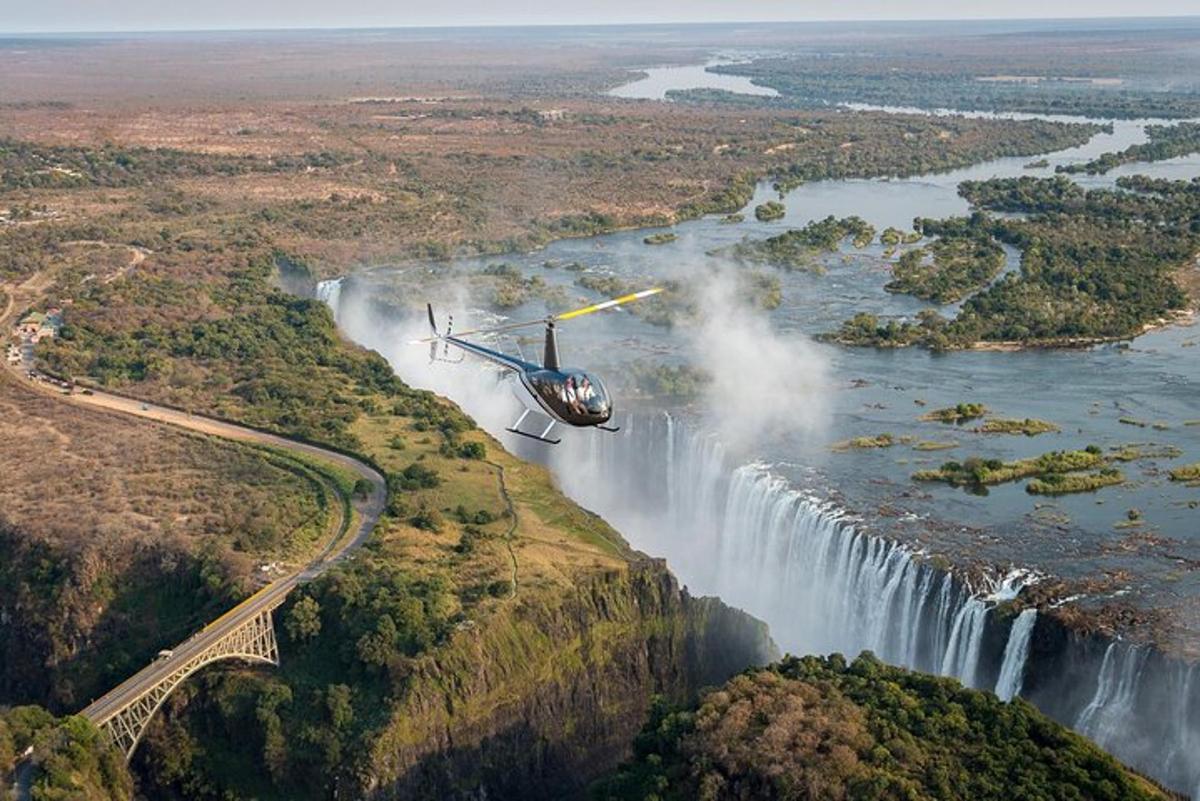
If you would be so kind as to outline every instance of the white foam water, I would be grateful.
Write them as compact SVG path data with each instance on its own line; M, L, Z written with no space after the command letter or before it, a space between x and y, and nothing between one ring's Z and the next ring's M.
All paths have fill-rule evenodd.
M1006 701L1010 701L1019 694L1022 687L1032 634L1036 623L1037 615L1036 609L1029 608L1021 611L1014 621L1004 653L999 676L995 689L996 695Z

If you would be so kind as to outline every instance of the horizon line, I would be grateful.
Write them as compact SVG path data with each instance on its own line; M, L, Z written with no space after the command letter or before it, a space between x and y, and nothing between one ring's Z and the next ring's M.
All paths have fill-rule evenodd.
M804 24L849 24L1039 22L1135 21L1200 20L1200 14L1111 14L1098 16L994 17L886 18L827 18L740 20L678 20L630 22L480 22L455 24L441 23L436 24L416 23L407 24L279 26L219 27L203 28L187 27L0 30L0 38L19 36L64 36L158 34L259 33L436 30L550 28L576 28L694 26Z

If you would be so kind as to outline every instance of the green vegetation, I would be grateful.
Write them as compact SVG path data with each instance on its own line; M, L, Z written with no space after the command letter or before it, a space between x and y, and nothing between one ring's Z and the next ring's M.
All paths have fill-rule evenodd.
M740 213L731 213L723 216L720 221L723 224L737 224L745 221L745 216Z
M875 41L859 48L859 53L840 51L836 60L821 56L760 58L745 64L731 64L712 67L713 71L750 77L755 83L777 89L782 98L750 98L748 105L799 108L825 107L829 104L856 103L891 106L899 102L926 109L1062 114L1104 118L1136 119L1145 117L1188 118L1200 116L1200 101L1193 92L1175 89L1176 79L1165 79L1152 91L1091 81L1091 74L1098 66L1090 59L1064 69L1080 72L1063 72L1064 67L1053 58L1033 56L1028 80L1005 80L980 70L980 62L991 60L995 53L949 53L927 40L898 53ZM991 39L990 47L1005 47L996 39ZM1073 77L1081 72L1089 76L1085 78Z
M146 278L133 285L92 283L77 298L61 336L38 353L53 372L95 381L102 386L127 391L136 384L139 393L179 406L237 418L254 425L344 447L356 446L347 428L363 411L363 400L354 391L378 392L397 401L416 396L393 376L390 366L379 354L343 347L328 309L318 301L295 298L269 286L271 266L257 261L239 264L226 283L214 281L206 286L189 285L170 278ZM173 309L171 314L156 311L157 321L147 326L128 310L136 308ZM190 320L187 311L200 306L215 310L210 319Z
M1086 173L1090 175L1104 174L1114 168L1127 163L1160 161L1191 154L1200 151L1200 123L1182 122L1170 126L1152 125L1146 127L1149 143L1133 145L1117 153L1106 153L1097 158L1082 164L1060 165L1055 170L1060 173Z
M1028 162L1024 165L1024 169L1043 169L1049 167L1049 161L1044 158Z
M920 420L930 422L938 422L950 424L960 424L982 417L988 413L988 409L984 404L975 402L960 402L954 406L932 410L921 415Z
M1034 479L1026 485L1026 491L1032 494L1047 495L1060 495L1094 491L1106 487L1124 483L1125 477L1119 470L1110 467L1089 473L1049 473Z
M1067 486L1063 474L1074 473L1106 466L1108 461L1099 447L1089 445L1088 449L1072 451L1054 451L1035 457L1006 462L996 459L969 458L960 463L955 461L947 462L937 469L919 471L913 475L914 480L946 483L956 486L981 488L987 486L1035 477L1043 481L1043 486ZM1099 483L1097 487L1120 482L1111 480L1112 474L1102 471L1094 476Z
M791 270L811 270L815 272L823 271L823 267L815 262L815 258L819 253L836 251L844 240L852 239L854 246L861 248L869 244L874 236L874 228L857 216L840 219L830 216L822 220L811 222L801 229L791 229L781 234L757 241L746 240L735 245L729 250L731 256L741 261L749 263L762 263Z
M911 294L916 297L941 303L950 303L960 300L968 294L985 286L998 275L1005 263L1004 250L990 238L971 236L942 236L927 247L905 251L893 269L893 280L884 286L888 292Z
M779 276L756 270L745 270L737 274L738 293L741 300L749 306L769 311L776 309L781 305L783 299L781 282Z
M40 707L25 706L12 708L0 708L0 779L4 776L13 759L32 747L35 766L30 796L37 801L127 801L133 798L133 782L120 752L108 745L102 734L87 719L77 716L57 718ZM0 798L9 799L9 787L0 785Z
M885 448L893 446L898 440L889 433L884 433L873 436L863 436L837 442L830 446L831 450L838 452L845 452L860 449L866 449Z
M920 221L926 235L950 225L989 234L1022 251L1020 274L1009 274L966 300L953 321L926 310L914 321L883 321L860 313L825 338L845 344L893 347L920 345L934 349L962 348L993 343L1004 345L1077 345L1135 336L1188 306L1188 297L1175 275L1200 249L1200 230L1193 225L1200 212L1200 181L1166 181L1135 177L1118 179L1118 190L1085 190L1063 176L1047 179L1027 177L962 183L958 191L980 209L1028 214L1027 219L994 219L978 213L966 221Z
M1172 469L1169 474L1172 481L1185 482L1200 482L1200 462L1199 462Z
M686 365L655 364L642 360L637 360L627 367L625 378L635 391L652 397L688 400L699 397L712 379L708 374L696 368Z
M1110 449L1109 458L1114 461L1127 462L1151 459L1172 459L1179 458L1183 452L1177 447L1172 445L1130 444Z
M906 232L900 229L888 226L880 235L880 243L889 248L893 248L902 244L913 244L919 241L923 238L923 234L918 231Z
M949 322L932 309L925 309L918 313L918 323L893 319L883 320L871 313L860 312L842 323L837 330L821 335L819 339L846 345L882 348L898 348L922 344L934 350L943 350L951 348L953 344L945 333Z
M651 245L661 245L673 242L677 240L677 234L673 232L663 232L648 236L643 239L644 244Z
M125 147L109 144L96 148L69 146L46 146L0 137L0 190L41 188L118 187L144 186L166 179L205 177L228 177L258 173L278 173L333 168L351 161L355 157L327 152L268 158L249 156L213 155L168 148Z
M887 666L867 652L848 665L843 656L788 658L768 668L743 674L705 696L696 708L674 710L660 702L634 744L634 756L613 775L590 788L592 801L741 801L820 801L855 798L859 801L961 799L1004 801L1015 798L1088 799L1095 801L1165 801L1166 796L1085 739L1047 717L1021 699L1006 704L989 693L964 688L958 682Z
M469 280L473 287L480 284L490 289L489 304L497 309L511 309L537 298L552 306L566 307L568 300L562 287L548 285L541 276L533 276L525 277L519 266L506 262L502 262L487 266Z
M954 449L958 447L958 443L953 441L946 442L938 441L923 440L916 442L913 446L914 449L920 451L934 451Z
M768 201L755 207L754 211L756 219L762 222L772 222L782 219L786 213L786 209L784 205L777 201Z
M1020 419L994 418L985 421L975 430L981 433L994 434L1021 434L1032 437L1045 433L1059 432L1061 428L1052 422L1030 418Z

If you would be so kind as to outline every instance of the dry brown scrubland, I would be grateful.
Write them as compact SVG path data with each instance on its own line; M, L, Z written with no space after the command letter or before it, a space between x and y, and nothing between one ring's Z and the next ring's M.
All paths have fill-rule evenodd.
M224 157L250 156L266 160L326 153L330 162L301 168L161 180L151 186L53 190L11 194L0 202L43 203L56 220L163 221L191 232L249 223L279 248L333 270L391 258L535 246L557 236L591 233L600 228L669 223L684 215L740 205L752 180L802 165L817 175L880 175L956 166L989 157L1005 146L1039 152L1067 133L1051 125L664 104L608 98L601 91L630 79L636 66L658 62L693 63L705 57L701 46L602 39L512 41L478 32L451 41L395 34L366 38L314 33L300 36L240 34L51 42L29 48L0 48L0 68L8 79L0 90L0 137L78 147L167 148Z

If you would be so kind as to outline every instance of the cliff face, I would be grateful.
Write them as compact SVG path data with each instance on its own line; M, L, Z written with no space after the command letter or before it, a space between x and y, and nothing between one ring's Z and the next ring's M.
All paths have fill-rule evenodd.
M215 582L225 574L215 557L208 561L191 554L178 541L149 544L111 543L69 549L40 540L0 523L0 647L0 703L39 703L60 714L69 713L136 670L160 648L218 611L225 596L206 583L206 575Z
M629 756L631 740L646 720L651 699L658 693L678 702L694 698L701 687L720 683L748 666L764 664L778 655L764 624L711 598L694 598L681 589L662 561L642 560L592 578L555 604L522 604L506 625L464 631L415 667L407 696L394 708L366 763L340 794L378 799L561 799L579 796L587 783Z

